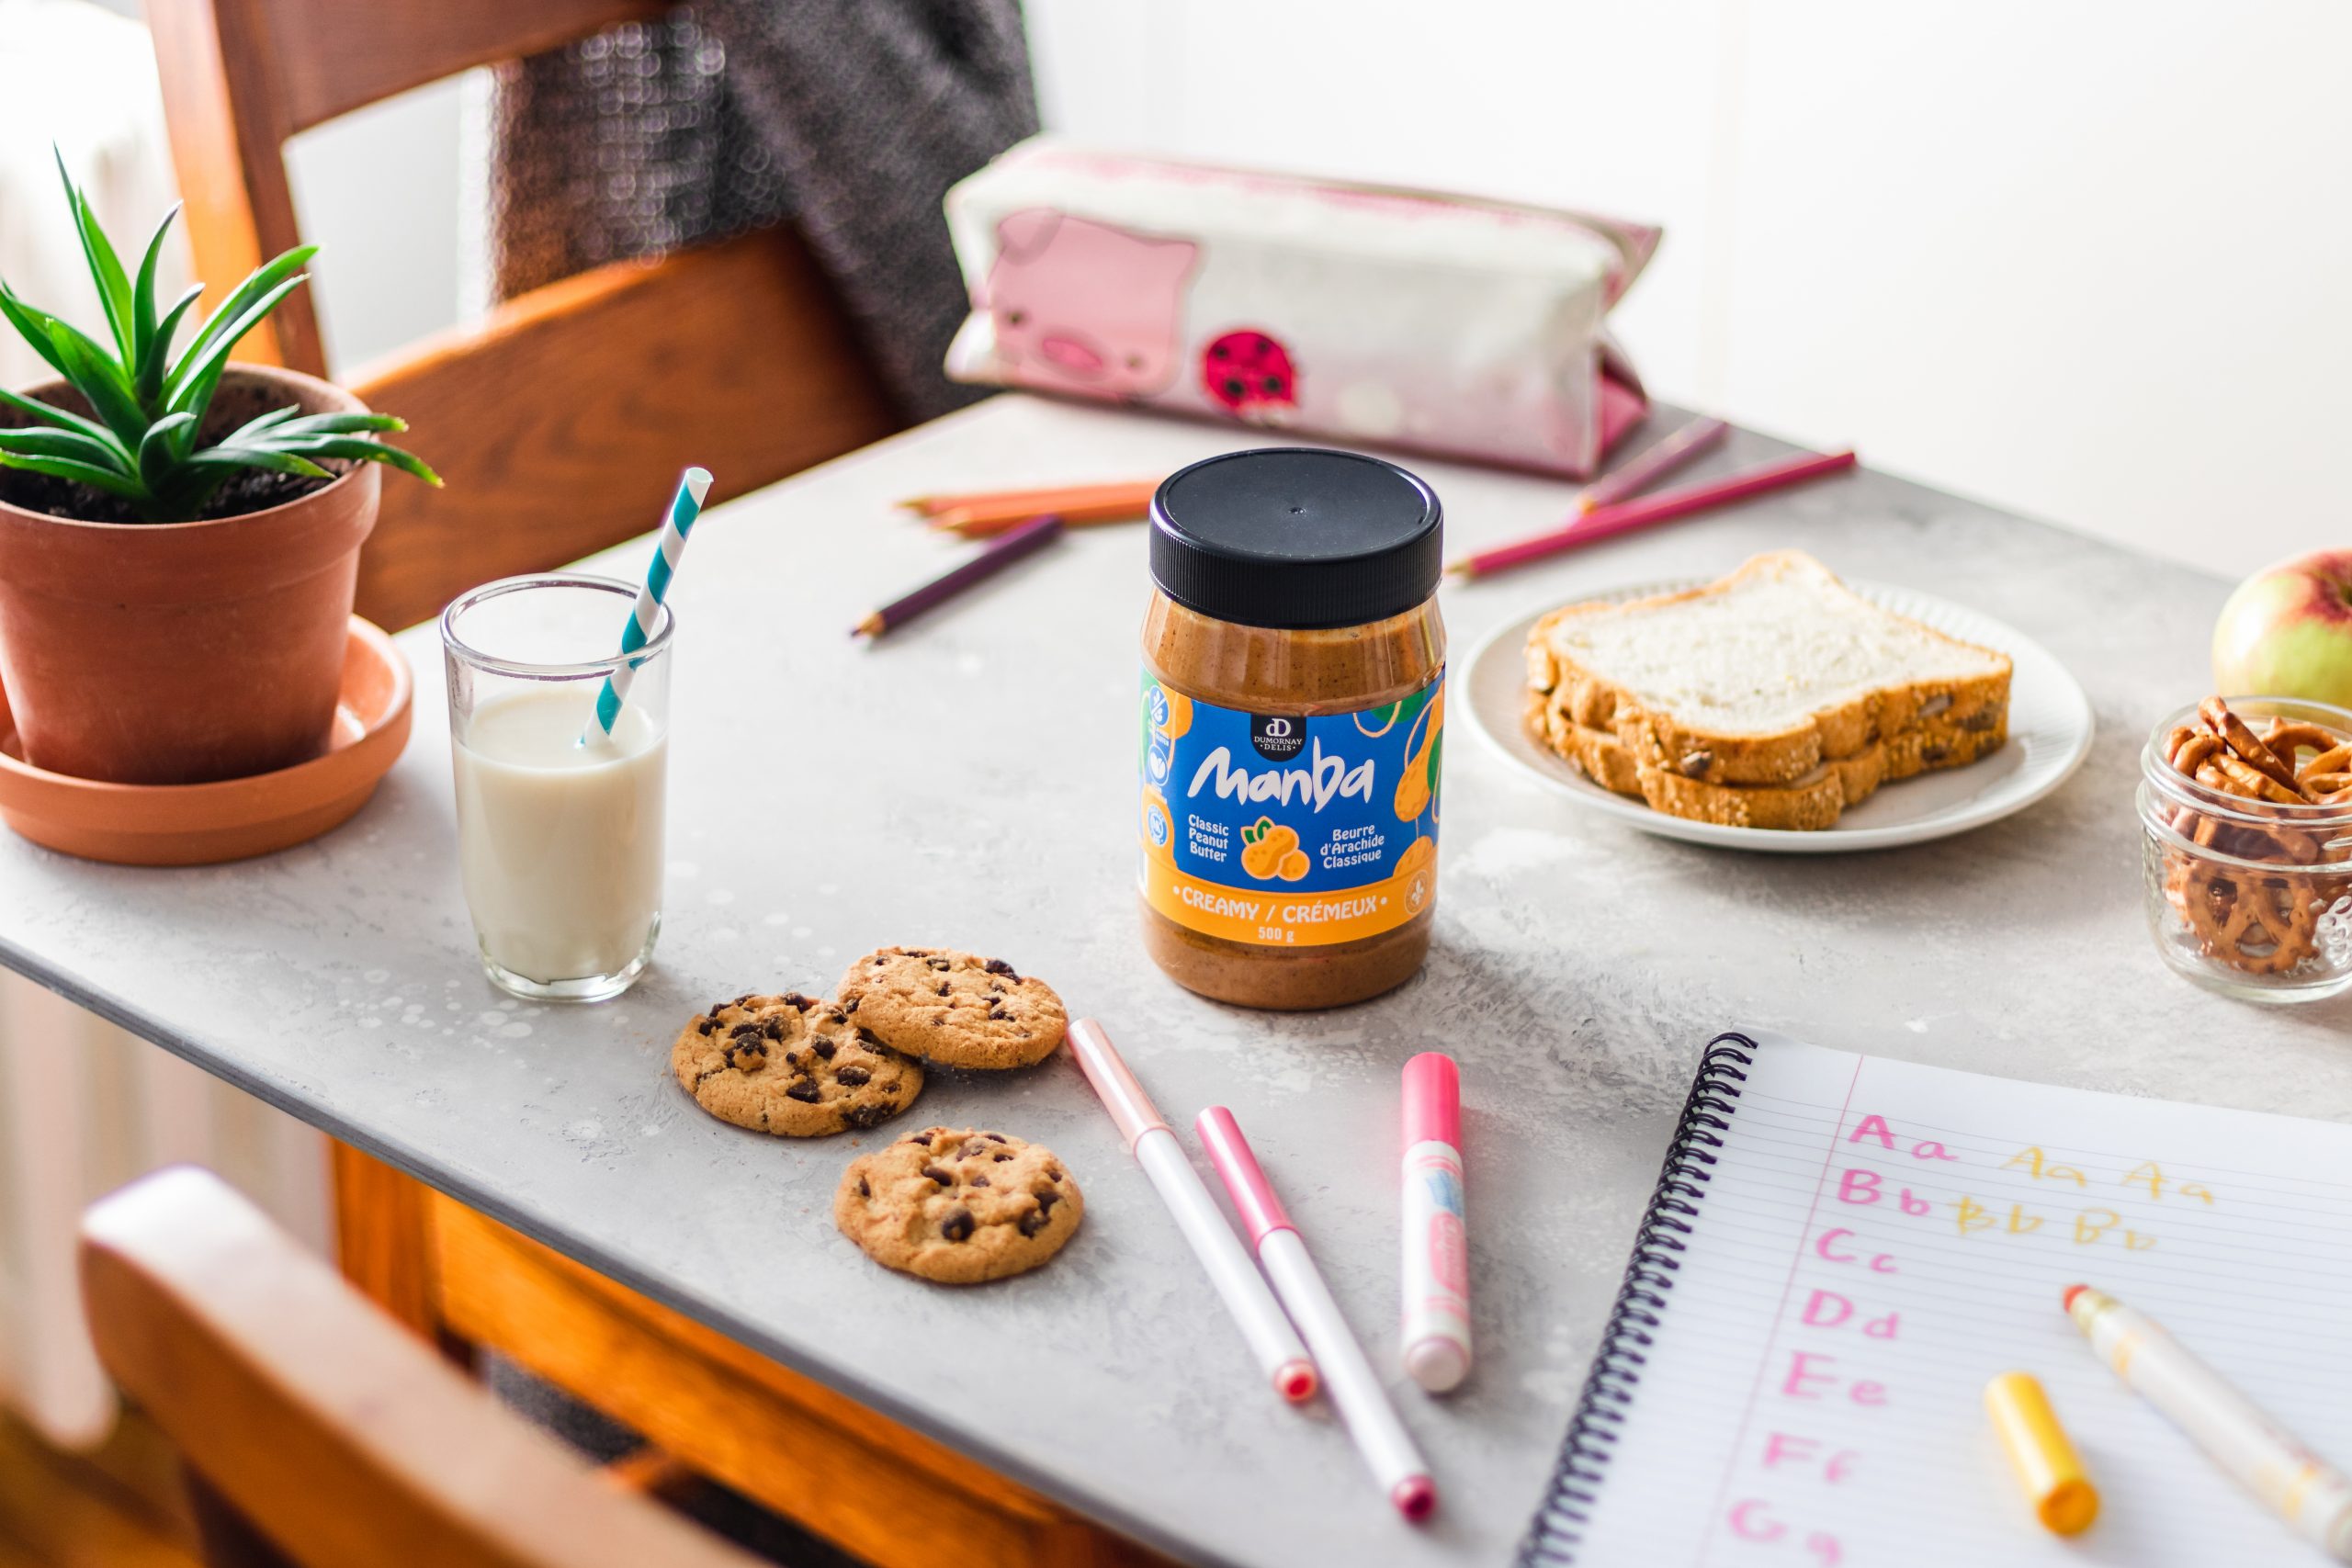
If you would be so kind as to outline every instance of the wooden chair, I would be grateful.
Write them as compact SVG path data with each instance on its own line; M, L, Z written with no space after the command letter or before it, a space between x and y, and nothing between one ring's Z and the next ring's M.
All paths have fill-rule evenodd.
M110 1375L156 1422L185 1457L207 1564L226 1568L751 1568L755 1560L604 1479L449 1368L215 1176L188 1167L154 1173L94 1205L83 1220L80 1258L85 1308L100 1357Z
M695 462L713 470L720 497L741 494L890 433L899 423L827 284L795 234L775 230L642 263L618 263L548 286L350 378L358 396L411 422L407 444L446 477L443 491L403 480L386 484L379 525L361 561L359 612L390 628L423 621L464 590L493 577L556 566L653 527L681 468ZM219 295L263 261L300 242L282 148L289 136L388 96L473 68L548 50L616 23L658 16L663 7L641 0L152 0L147 4L197 274ZM309 289L298 290L240 347L240 357L328 375Z

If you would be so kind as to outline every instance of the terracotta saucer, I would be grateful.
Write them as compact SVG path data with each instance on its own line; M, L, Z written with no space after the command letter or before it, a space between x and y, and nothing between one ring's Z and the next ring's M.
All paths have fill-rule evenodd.
M403 750L410 729L413 683L408 665L387 634L365 619L353 616L332 738L324 753L310 761L265 774L191 785L138 785L96 782L47 772L26 764L4 691L0 693L0 820L27 839L66 853L115 863L159 866L210 863L267 853L309 840L341 824L359 809Z

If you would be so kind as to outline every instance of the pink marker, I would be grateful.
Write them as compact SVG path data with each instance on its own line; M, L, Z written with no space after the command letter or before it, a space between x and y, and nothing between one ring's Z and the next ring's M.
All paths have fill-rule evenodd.
M1096 1021L1087 1019L1070 1023L1067 1036L1073 1055L1189 1242L1276 1392L1292 1403L1305 1403L1318 1390L1318 1372L1304 1344L1202 1181L1176 1137Z
M1441 1053L1423 1053L1408 1060L1403 1071L1402 1303L1402 1358L1406 1370L1421 1387L1435 1393L1450 1391L1464 1381L1471 1365L1470 1317L1458 1076L1454 1061Z
M1426 1462L1386 1397L1384 1389L1228 1110L1213 1106L1201 1113L1194 1123L1232 1199L1276 1292L1317 1359L1340 1415L1369 1468L1396 1507L1409 1520L1425 1520L1437 1507L1437 1493Z

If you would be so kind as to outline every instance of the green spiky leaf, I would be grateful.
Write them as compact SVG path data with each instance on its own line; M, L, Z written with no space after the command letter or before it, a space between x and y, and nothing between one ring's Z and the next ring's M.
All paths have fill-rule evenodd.
M298 442L276 440L260 443L267 450L309 457L379 462L401 469L437 489L443 484L436 473L421 460L406 451L376 441L356 437L304 437Z
M130 470L121 460L121 454L111 441L102 441L77 432L55 428L0 430L0 452L40 457L63 457L125 473Z
M94 342L66 323L57 322L52 326L51 340L69 380L126 448L135 448L151 423L123 375L120 367Z
M267 313L266 308L255 313L253 307L266 297L272 306L301 280L299 269L317 254L317 246L305 245L288 251L248 276L210 315L170 372L169 383L176 388L190 378L190 367L224 337L230 347Z
M130 369L135 385L142 382L151 359L159 357L154 342L158 325L155 290L158 267L165 240L180 208L175 203L158 225L144 252L131 292L133 336Z
M74 431L110 443L118 440L106 426L84 416L25 396L0 389L0 404L15 409L50 426Z
M192 429L197 421L191 414L173 414L159 422L150 429L140 446L137 456L137 471L142 482L152 491L161 492L171 486L174 468L182 463L177 444L183 429Z
M197 468L220 467L257 468L300 477L323 479L331 477L329 470L300 456L251 446L232 446L224 444L199 450L183 460L186 466Z
M54 318L24 303L4 282L0 282L0 313L52 368L62 374L65 368L50 343L51 328L57 324Z
M67 171L61 149L52 149L86 261L122 363L127 366L134 362L134 312L130 285L121 263L85 197Z
M223 331L213 332L226 310L216 315L173 371L165 386L164 400L167 412L194 412L201 418L220 374L236 343L265 318L274 307L304 280L299 274L263 294Z
M146 490L136 480L107 468L66 458L49 457L0 452L0 467L22 469L77 482L134 502L146 499Z

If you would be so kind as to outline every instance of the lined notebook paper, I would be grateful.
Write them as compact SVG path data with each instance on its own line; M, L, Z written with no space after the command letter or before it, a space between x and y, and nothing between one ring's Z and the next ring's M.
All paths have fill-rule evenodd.
M1549 1497L1521 1557L1526 1563L1928 1568L1941 1564L2293 1565L2326 1561L2232 1483L2095 1358L2060 1308L2064 1285L2088 1281L2150 1314L2277 1418L2339 1465L2352 1466L2352 1126L2028 1084L1757 1037L1723 1036L1706 1055ZM2101 1517L2086 1534L2064 1541L2035 1527L1983 1411L1983 1385L2012 1368L2041 1378L2103 1496Z

